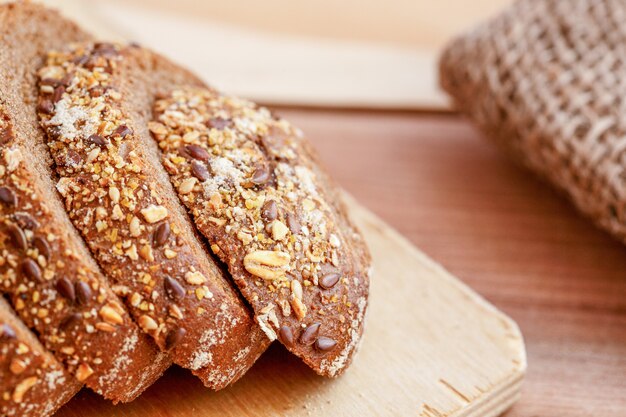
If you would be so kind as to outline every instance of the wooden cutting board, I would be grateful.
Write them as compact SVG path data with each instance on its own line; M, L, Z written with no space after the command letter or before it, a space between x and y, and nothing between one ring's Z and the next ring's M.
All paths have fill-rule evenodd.
M320 378L276 343L237 384L217 393L204 388L189 372L175 367L133 403L115 406L84 390L58 413L58 417L147 417L265 416L270 415L297 416L357 416L488 417L500 415L518 398L526 367L526 356L522 336L516 324L422 253L378 218L347 197L354 219L364 234L372 252L375 272L372 282L369 308L364 339L358 356L346 374L335 380Z

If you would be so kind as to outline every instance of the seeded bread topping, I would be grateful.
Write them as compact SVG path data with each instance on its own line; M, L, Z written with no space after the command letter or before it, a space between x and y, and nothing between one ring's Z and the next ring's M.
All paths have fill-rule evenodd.
M141 375L126 375L124 382L119 374L124 371L114 364L121 358L120 348L130 343L134 346L125 353L124 362L129 362L134 349L145 354L143 366L151 364L158 354L146 339L139 339L139 332L116 296L105 284L98 271L81 261L81 255L66 240L66 232L56 229L54 220L35 184L30 181L31 173L24 150L17 144L9 118L0 106L0 226L0 278L2 292L8 295L14 308L26 325L36 330L45 346L53 352L76 378L103 395L112 397L111 391L123 387L134 392ZM104 345L114 348L114 350L102 350Z
M22 409L22 403L26 409L33 402L29 401L29 396L46 395L53 396L56 389L63 385L68 377L59 364L48 359L43 351L32 346L26 341L18 339L15 331L9 324L3 323L0 319L0 371L2 375L0 389L0 416L32 414L29 410ZM47 394L48 389L47 382L51 384Z
M158 176L142 143L137 120L132 119L125 100L142 88L134 83L132 92L124 90L123 85L131 76L124 64L135 54L146 54L139 48L99 43L74 45L64 52L50 52L45 66L40 71L40 93L39 112L59 176L57 187L64 199L71 219L83 235L96 259L114 282L139 326L154 338L161 349L169 352L174 362L193 371L209 386L219 389L242 375L268 343L223 275L191 231L181 226L189 220L180 208L178 212L172 204L181 205L172 190L172 200L167 198L168 192L158 181ZM245 343L234 354L231 350L242 338ZM146 129L146 140L152 141Z
M53 174L49 168L51 160L36 114L36 73L47 50L70 41L85 40L90 37L56 12L28 2L0 4L0 291L10 302L23 322L73 375L95 391L116 402L132 400L163 373L169 364L150 339L141 333L112 290L69 220L61 200L53 185Z
M199 229L210 241L212 250L228 267L239 288L255 309L257 320L270 339L278 339L322 375L337 376L348 365L361 335L369 284L369 256L360 236L348 220L335 188L316 162L313 152L300 131L281 119L247 101L222 95L207 89L189 88L176 91L155 103L155 120L149 127L164 153L163 162L181 199L191 212Z
M0 298L0 416L35 417L46 417L50 415L76 393L80 386L46 350L37 341L19 321L13 314L6 303Z

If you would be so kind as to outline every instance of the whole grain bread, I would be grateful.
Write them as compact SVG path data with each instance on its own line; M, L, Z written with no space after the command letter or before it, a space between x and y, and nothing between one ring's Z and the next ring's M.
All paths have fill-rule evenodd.
M41 345L37 339L14 314L7 302L0 295L0 415L7 417L47 417L51 415L77 393L81 386L45 348Z
M270 339L278 339L322 376L338 376L350 363L361 336L369 289L370 257L362 238L350 222L337 188L319 164L315 154L302 132L264 108L242 99L226 96L210 89L189 87L175 91L155 103L155 121L149 125L163 152L163 162L181 198L192 214L199 229L208 239L215 254L225 263L242 293L254 308L257 320Z
M90 36L55 12L33 4L20 2L0 5L0 268L1 290L8 298L22 321L37 333L41 341L76 378L98 393L115 402L132 400L161 375L170 363L166 355L160 353L152 341L141 332L110 287L70 221L55 187L54 174L50 168L51 160L37 116L37 92L36 70L42 65L46 50L61 47L68 42L89 40Z
M241 377L268 345L269 341L254 321L252 313L238 296L197 235L161 164L158 149L147 128L156 95L184 84L203 85L196 77L158 55L136 46L125 47L106 43L85 43L50 52L45 66L39 72L41 81L39 109L59 178L57 186L63 196L71 219L83 235L96 259L116 284L137 322L177 364L192 370L207 386L218 390Z

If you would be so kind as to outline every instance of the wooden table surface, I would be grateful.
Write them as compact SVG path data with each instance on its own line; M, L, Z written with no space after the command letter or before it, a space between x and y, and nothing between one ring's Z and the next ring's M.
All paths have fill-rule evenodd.
M527 172L511 164L467 122L455 115L435 114L279 109L279 113L301 127L316 145L323 160L338 182L362 203L407 237L416 245L518 322L527 343L529 368L521 399L505 416L626 416L626 248L595 228L577 214L565 200Z

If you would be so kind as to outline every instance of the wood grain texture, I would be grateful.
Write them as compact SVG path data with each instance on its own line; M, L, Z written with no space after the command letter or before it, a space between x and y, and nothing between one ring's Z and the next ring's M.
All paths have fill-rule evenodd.
M139 399L131 404L114 407L85 390L59 413L60 417L93 416L149 416L272 415L307 416L314 415L419 415L425 417L456 416L486 417L500 414L518 398L525 362L523 343L516 325L430 260L374 216L352 202L353 213L373 252L375 271L366 334L357 360L344 376L334 381L318 377L279 346L273 346L245 377L233 387L218 393L208 391L184 370L173 369ZM285 114L309 131L332 171L340 171L352 164L356 173L371 181L366 186L378 184L385 171L363 171L353 156L368 157L363 146L373 140L386 142L387 138L375 129L362 136L364 127L376 119L394 119L393 115L312 113L289 112ZM387 166L395 166L397 158L387 158ZM377 195L375 187L369 196ZM352 141L351 148L343 147ZM331 146L332 138L338 146Z

